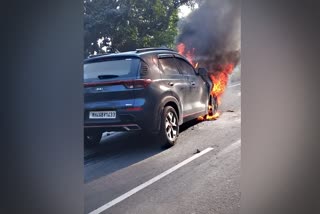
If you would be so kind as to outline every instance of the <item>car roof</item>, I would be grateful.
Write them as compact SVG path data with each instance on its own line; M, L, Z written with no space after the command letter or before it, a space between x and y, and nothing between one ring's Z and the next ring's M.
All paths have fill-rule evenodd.
M178 55L183 58L185 59L185 57L184 57L177 52L171 49L165 48L145 48L141 49L137 49L134 51L122 52L116 53L112 53L97 55L90 56L86 59L84 60L85 64L86 62L99 61L105 59L115 58L120 57L135 57L142 58L145 56L149 55L166 54L171 54Z

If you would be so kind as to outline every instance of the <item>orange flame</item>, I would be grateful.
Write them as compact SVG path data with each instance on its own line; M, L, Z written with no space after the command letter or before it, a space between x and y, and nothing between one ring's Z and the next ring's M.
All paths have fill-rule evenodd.
M215 72L209 76L214 84L214 86L211 92L211 94L213 97L217 97L218 101L218 105L222 104L221 103L221 97L223 94L226 88L228 82L229 76L232 72L234 68L233 64L227 64L226 66L222 66L222 69L217 72Z
M235 66L231 63L224 65L220 65L220 68L216 70L210 70L209 72L211 81L213 82L214 86L211 92L212 97L217 97L218 106L219 105L221 105L221 98L226 88L228 81L229 76L232 72ZM195 51L195 47L190 50L186 51L186 47L184 43L181 43L177 45L177 50L180 54L185 56L190 63L196 68L198 68L199 63L194 61L195 57L194 53ZM197 119L201 121L206 120L215 120L219 117L221 113L217 111L213 116L212 113L212 106L209 106L209 111L208 115L202 116L201 116Z
M195 67L196 67L196 63L192 60L194 60L194 56L195 48L190 49L192 50L186 51L186 47L184 43L181 43L177 45L177 49L178 53L186 57L189 62Z
M199 121L210 120L215 120L219 118L221 113L218 111L213 115L208 114L204 116L200 116L196 119Z

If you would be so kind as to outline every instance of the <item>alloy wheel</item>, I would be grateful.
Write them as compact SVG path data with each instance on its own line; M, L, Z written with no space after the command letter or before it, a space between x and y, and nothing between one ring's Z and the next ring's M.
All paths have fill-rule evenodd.
M168 139L173 142L177 138L177 134L178 128L177 119L173 112L169 111L166 117L165 124L165 128Z

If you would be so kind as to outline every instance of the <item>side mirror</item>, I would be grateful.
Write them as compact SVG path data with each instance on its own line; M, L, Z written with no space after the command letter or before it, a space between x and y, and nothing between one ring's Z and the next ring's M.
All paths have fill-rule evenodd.
M197 70L197 74L201 76L207 76L208 74L208 73L207 69L203 68L198 68Z

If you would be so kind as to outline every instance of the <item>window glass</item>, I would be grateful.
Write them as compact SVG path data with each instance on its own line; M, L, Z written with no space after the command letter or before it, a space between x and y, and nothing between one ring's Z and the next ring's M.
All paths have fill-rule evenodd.
M160 57L159 62L165 74L171 75L174 74L179 74L179 72L176 65L174 58L161 58Z
M119 77L124 77L136 75L135 65L140 60L131 58L130 58L125 59L109 60L98 62L93 62L84 64L84 80L97 78L100 76L113 76L114 78Z
M195 75L195 73L193 67L183 60L184 59L177 58L176 59L178 62L180 68L183 74L194 75Z
M148 73L148 66L145 62L141 61L140 71L140 75L142 76L146 76Z

